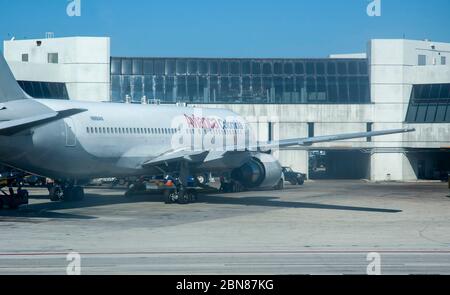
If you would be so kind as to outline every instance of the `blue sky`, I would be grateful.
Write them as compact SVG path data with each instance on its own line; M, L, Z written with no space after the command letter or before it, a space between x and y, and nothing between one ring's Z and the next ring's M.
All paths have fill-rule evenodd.
M450 42L450 0L382 0L382 16L370 18L366 13L366 7L372 1L366 0L228 0L224 1L204 0L174 0L170 1L140 0L117 1L107 0L81 0L81 17L68 17L66 13L67 0L0 0L0 39L5 40L14 36L18 39L27 38L42 38L47 31L55 32L56 37L71 36L110 36L112 40L112 56L181 56L204 57L321 57L333 53L365 52L367 41L372 38L391 38L430 39L436 41Z

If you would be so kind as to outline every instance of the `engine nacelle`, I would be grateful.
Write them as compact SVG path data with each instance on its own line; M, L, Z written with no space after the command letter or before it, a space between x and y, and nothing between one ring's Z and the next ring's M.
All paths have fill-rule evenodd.
M234 170L232 173L232 178L238 181L247 188L271 188L277 185L282 177L282 168L280 163L270 154L259 153L254 155L252 159L239 168Z

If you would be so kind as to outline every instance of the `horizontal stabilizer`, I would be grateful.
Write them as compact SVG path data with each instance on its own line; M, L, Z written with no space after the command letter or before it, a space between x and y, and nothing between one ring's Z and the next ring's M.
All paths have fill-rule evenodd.
M34 116L20 119L2 122L0 124L0 136L10 136L29 129L62 119L81 113L87 111L86 109L68 109L51 113Z

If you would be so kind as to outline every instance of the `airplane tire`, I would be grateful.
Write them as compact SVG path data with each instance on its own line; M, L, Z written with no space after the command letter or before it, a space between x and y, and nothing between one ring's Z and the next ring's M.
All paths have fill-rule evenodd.
M84 189L81 187L74 187L72 191L72 197L74 201L81 201L83 200L85 195L84 193Z
M68 202L74 201L74 191L75 191L73 187L70 187L63 190L63 201Z
M54 202L61 201L62 191L61 193L61 188L57 187L51 187L49 190L50 201Z
M190 203L194 203L197 202L198 198L197 193L194 191L190 191L188 195L189 195L189 201Z
M18 191L17 196L21 201L24 200L28 200L29 196L29 192L26 190L21 190L23 189L19 190Z
M183 191L179 191L178 194L178 203L181 204L188 204L190 200L189 193Z
M163 192L164 198L164 203L167 204L171 204L173 203L172 194L170 190L164 190L164 194Z

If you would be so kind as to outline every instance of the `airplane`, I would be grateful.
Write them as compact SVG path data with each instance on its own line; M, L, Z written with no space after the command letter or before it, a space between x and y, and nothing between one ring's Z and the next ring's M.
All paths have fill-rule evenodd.
M401 129L322 136L307 138L294 138L275 141L258 142L250 125L243 117L229 110L192 107L95 102L67 100L37 99L31 97L20 88L2 54L0 54L0 163L37 175L55 179L55 183L49 188L49 196L52 201L63 200L82 200L84 196L83 184L94 178L117 177L137 177L147 175L176 175L179 183L171 197L187 202L187 179L191 176L213 173L227 175L249 189L275 187L282 179L282 166L269 151L287 147L308 147L316 143L371 137L416 131L408 128ZM22 195L27 191L19 189L17 194Z

